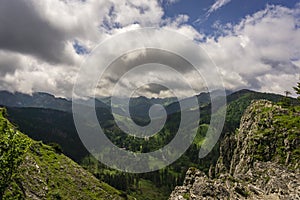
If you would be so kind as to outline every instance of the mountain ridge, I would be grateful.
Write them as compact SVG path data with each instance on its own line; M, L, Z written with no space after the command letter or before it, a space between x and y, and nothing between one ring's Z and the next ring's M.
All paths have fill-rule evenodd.
M136 195L139 190L144 187L145 181L141 181L141 187L137 183L141 180L145 180L150 181L151 188L160 187L163 185L167 185L166 191L171 192L175 186L182 183L186 170L191 166L199 167L207 173L212 162L216 164L219 155L218 151L219 141L212 151L205 159L199 160L197 156L210 122L210 104L207 103L203 105L199 105L201 114L199 127L197 135L192 145L180 159L162 171L133 177L119 173L107 168L99 163L97 165L89 166L92 162L88 162L83 165L83 159L89 161L89 154L81 143L76 131L73 120L72 113L68 112L47 109L45 108L18 108L7 107L8 115L9 119L21 129L25 133L34 139L49 143L57 143L62 146L63 153L82 165L97 177L124 191L131 195L133 193ZM180 121L180 112L175 113L168 115L167 122L162 130L154 137L150 137L149 140L137 139L130 137L118 129L114 122L114 118L107 109L96 108L96 112L99 120L100 125L104 128L106 136L116 145L121 148L125 148L130 151L142 152L152 151L160 148L170 141L176 133L176 127ZM290 99L290 103L294 104L295 99L286 98L280 95L260 93L247 90L242 90L227 96L228 102L227 112L225 125L220 140L228 133L232 133L238 127L242 114L253 99L263 99L265 98L274 102L278 102L284 99ZM116 180L124 179L124 176L130 184L120 186ZM141 194L140 198L144 199L149 193L144 190L145 194ZM151 200L158 199L157 193L152 194ZM160 195L160 200L164 197ZM206 93L204 96L209 97ZM127 123L124 119L123 123Z
M79 139L76 130L73 120L73 117L71 113L66 111L61 111L45 108L33 108L7 107L8 114L8 118L22 130L25 133L35 140L41 140L45 142L54 142L60 144L63 148L64 152L73 159L79 160L86 155L85 149ZM224 127L224 132L231 132L238 128L240 118L247 107L253 99L267 99L276 102L280 101L284 96L273 94L265 94L247 90L243 90L231 94L227 96L228 100L227 117L231 119L226 121L226 127ZM101 108L96 108L97 115L101 125L105 128L110 128L114 126L113 116L107 108L99 109ZM209 124L210 120L210 108L208 103L206 106L200 108L201 118L201 124ZM178 111L172 110L170 113L168 118L174 123L180 122L180 119ZM74 150L79 148L85 151L76 153ZM72 139L72 140L66 143L62 142L67 138ZM167 111L174 103L166 107ZM0 100L1 98L1 92L0 94ZM234 106L230 105L234 103ZM148 113L144 113L146 116ZM135 117L134 114L131 116Z

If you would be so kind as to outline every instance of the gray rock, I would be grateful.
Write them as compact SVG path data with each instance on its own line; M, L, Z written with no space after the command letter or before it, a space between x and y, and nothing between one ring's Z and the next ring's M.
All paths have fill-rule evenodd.
M281 125L276 116L287 115L289 111L268 101L261 100L253 103L249 106L241 120L239 131L235 134L225 136L220 146L220 156L215 166L211 166L209 172L209 176L195 168L191 168L187 171L185 180L183 186L177 186L171 194L169 200L179 200L188 199L192 200L227 199L263 199L270 200L274 199L285 200L300 199L300 183L299 162L292 153L293 152L300 152L299 137L290 137L291 134L300 136L300 131L296 128L292 129ZM283 150L280 155L277 153L278 149ZM299 116L300 113L293 113ZM293 155L295 159L290 159ZM213 169L215 170L214 176Z

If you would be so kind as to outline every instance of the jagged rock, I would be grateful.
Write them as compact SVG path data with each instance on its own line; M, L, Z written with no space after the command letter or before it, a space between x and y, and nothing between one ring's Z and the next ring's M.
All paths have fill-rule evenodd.
M289 200L300 199L300 177L299 172L291 171L273 162L255 162L253 166L247 173L242 176L235 177L228 174L226 175L222 175L216 179L210 179L201 171L193 169L188 170L187 174L189 174L183 186L177 186L169 198L171 200L192 199L190 200L215 199L278 199Z
M233 174L245 173L251 166L255 160L266 161L273 161L277 163L293 166L298 163L297 159L291 160L291 152L292 152L300 148L300 131L299 127L300 121L296 124L290 124L288 128L285 123L290 123L290 121L294 120L293 115L299 113L297 112L290 114L288 109L281 108L280 106L275 105L270 102L265 100L261 100L251 104L247 109L241 120L239 131L237 135L237 145L234 151L233 158L231 161L231 166L230 173ZM286 121L282 121L284 116L289 117ZM294 156L300 156L295 153Z
M176 187L169 199L173 200L192 199L190 200L215 199L292 199L300 199L300 185L299 160L300 144L299 140L300 132L300 119L293 116L299 116L300 112L287 110L268 101L261 100L253 103L249 106L241 120L239 131L235 134L225 136L220 146L220 156L215 166L210 168L209 178L202 172L194 168L189 169L185 180L183 186ZM212 172L215 168L215 174Z

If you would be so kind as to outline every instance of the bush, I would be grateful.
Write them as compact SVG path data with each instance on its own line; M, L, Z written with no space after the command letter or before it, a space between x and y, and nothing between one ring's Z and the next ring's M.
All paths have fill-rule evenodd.
M0 199L3 199L5 193L8 187L12 186L11 185L18 176L18 168L22 161L26 152L30 145L29 139L22 135L17 131L15 129L3 116L6 112L3 108L0 112L0 153L1 157L0 162Z
M63 149L62 148L59 144L55 143L49 143L48 145L53 148L54 151L59 154L63 153Z

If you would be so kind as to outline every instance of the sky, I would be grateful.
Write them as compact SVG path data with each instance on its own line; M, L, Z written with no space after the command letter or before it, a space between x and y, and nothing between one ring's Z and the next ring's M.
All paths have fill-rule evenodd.
M216 65L223 80L225 88L233 91L245 88L263 92L269 92L283 94L287 90L293 92L292 88L300 80L300 0L200 0L85 0L20 0L16 1L8 0L0 0L0 90L16 91L30 94L34 92L47 92L62 97L70 98L81 65L97 45L116 34L145 27L167 28L178 32L192 39L205 50ZM139 90L141 95L157 97L173 96L165 88L151 83L146 88ZM117 82L112 78L121 71L120 66L108 71L106 85L113 86ZM102 96L109 96L108 87L99 87L97 95ZM132 85L143 76L129 78L123 85ZM169 82L177 82L170 74L160 78ZM187 77L191 76L191 72L183 67L180 72ZM185 92L178 83L178 91ZM151 78L148 73L145 78Z

